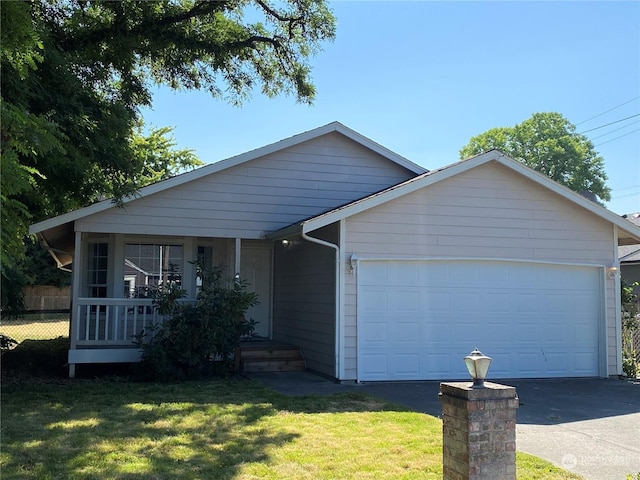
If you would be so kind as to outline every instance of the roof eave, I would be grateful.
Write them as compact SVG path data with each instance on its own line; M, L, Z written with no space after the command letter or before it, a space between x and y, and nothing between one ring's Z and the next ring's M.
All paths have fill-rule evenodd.
M275 231L267 233L264 238L273 241L278 241L291 238L293 237L300 236L303 230L303 223L296 223Z

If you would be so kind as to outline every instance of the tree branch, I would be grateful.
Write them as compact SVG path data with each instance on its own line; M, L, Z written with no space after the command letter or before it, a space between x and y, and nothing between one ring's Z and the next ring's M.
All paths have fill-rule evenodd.
M274 38L255 35L241 41L233 42L226 44L229 48L236 48L253 47L257 43L266 43L270 44L279 50L282 46L281 42L275 38Z
M137 35L144 32L150 28L157 28L176 24L223 9L226 5L226 1L204 0L194 5L191 9L186 11L164 17L146 20L125 32L132 35ZM98 43L104 40L109 39L116 33L120 33L118 22L103 28L87 32L85 36L67 37L60 42L61 49L68 51L74 51L81 47L90 43Z
M293 28L299 23L303 21L303 17L289 17L283 16L274 10L270 7L262 0L255 0L257 4L263 8L263 10L280 21L288 23L289 38L293 38Z
M283 22L291 23L301 21L303 17L287 17L283 16L274 10L261 0L255 0L257 4L261 6L268 14Z

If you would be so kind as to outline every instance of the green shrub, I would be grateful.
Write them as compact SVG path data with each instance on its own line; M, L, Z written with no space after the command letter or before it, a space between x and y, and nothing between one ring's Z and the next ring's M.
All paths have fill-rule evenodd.
M143 379L160 380L171 380L187 378L195 378L217 374L226 374L233 370L233 358L241 338L253 334L255 322L244 317L247 309L257 304L257 294L246 291L246 284L238 279L227 281L223 280L222 268L205 269L197 263L198 277L203 281L195 304L181 303L180 299L187 293L176 285L168 285L158 290L155 302L161 315L166 316L166 320L154 329L138 336L137 342L143 353L138 372Z
M41 377L68 377L67 364L67 358L69 347L69 338L64 337L60 337L55 339L37 340L24 340L12 349L5 352L2 356L2 370L10 374L26 374Z

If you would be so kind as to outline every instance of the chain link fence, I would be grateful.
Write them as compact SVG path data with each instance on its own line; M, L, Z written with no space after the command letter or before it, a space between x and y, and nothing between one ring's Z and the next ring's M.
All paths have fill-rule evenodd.
M26 288L24 292L24 300L26 311L17 317L3 317L0 322L0 334L7 336L20 343L26 340L44 340L69 336L70 300L70 287L61 288L50 286L32 286Z

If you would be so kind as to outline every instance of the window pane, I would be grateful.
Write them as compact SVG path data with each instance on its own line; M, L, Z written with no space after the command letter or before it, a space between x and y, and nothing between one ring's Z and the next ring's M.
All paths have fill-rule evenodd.
M107 284L107 271L98 271L97 274L97 279L95 282L95 283L100 284Z
M129 286L128 291L132 291L135 297L145 297L149 294L149 290L164 284L170 284L181 286L184 250L182 245L134 244L127 244L124 249L125 253L124 269L125 279Z
M88 261L87 284L87 292L90 297L102 298L106 297L107 293L108 263L108 243L90 243L88 249L89 256Z

